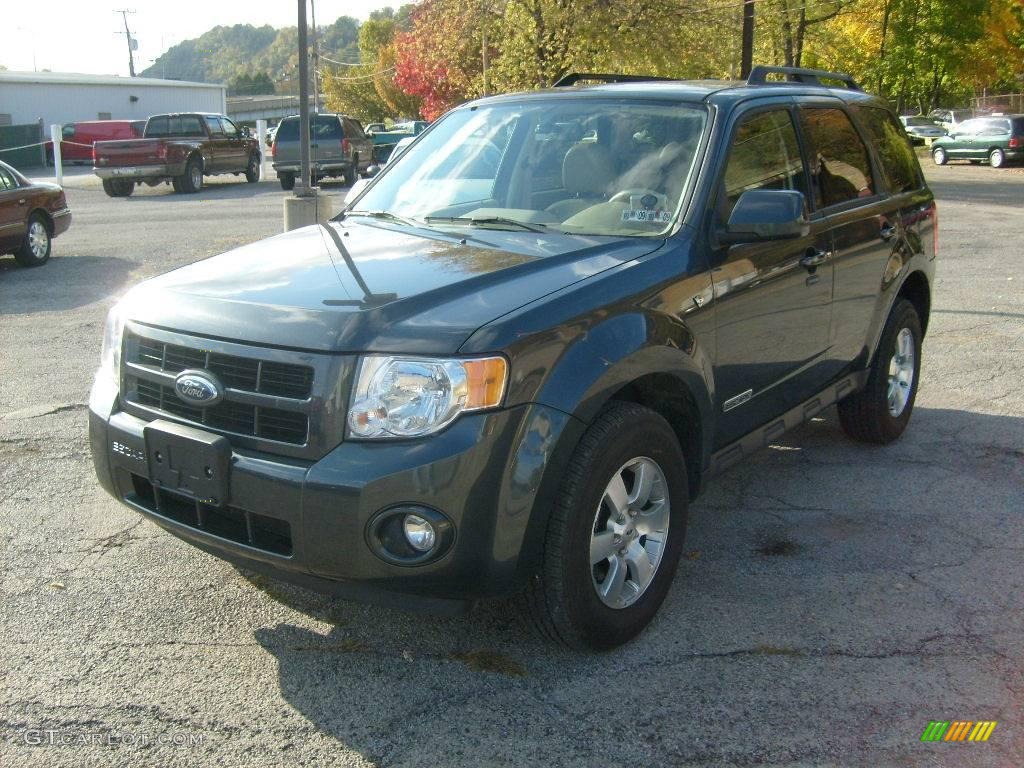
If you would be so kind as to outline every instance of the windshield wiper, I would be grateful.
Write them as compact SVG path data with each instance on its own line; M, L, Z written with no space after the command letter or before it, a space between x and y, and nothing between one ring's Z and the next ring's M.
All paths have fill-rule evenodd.
M363 216L377 219L397 222L411 227L422 228L423 224L412 219L401 216L385 210L366 211L360 210L344 211L343 218L350 216Z
M540 223L529 223L510 218L497 216L481 217L449 217L429 216L424 219L428 223L466 224L472 226L497 226L498 228L512 226L527 231L540 233L547 231L548 226Z

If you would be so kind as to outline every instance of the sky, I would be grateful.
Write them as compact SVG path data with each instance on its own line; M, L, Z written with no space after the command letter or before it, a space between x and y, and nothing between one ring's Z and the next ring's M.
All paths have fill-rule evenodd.
M13 71L43 70L128 76L128 53L121 14L112 12L123 7L136 12L128 15L128 23L139 46L135 54L136 72L140 72L164 51L176 43L198 36L214 26L247 23L256 26L267 24L275 27L294 26L297 22L297 3L278 0L249 0L245 2L223 2L204 0L113 0L108 4L94 0L46 0L45 4L23 0L8 0L2 4L6 46L0 48L0 64ZM402 3L376 0L315 0L317 26L329 24L342 14L365 20L372 10L389 5L396 7Z

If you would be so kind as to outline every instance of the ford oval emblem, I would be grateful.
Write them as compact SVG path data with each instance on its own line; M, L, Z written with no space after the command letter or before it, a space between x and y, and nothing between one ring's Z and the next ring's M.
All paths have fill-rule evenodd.
M197 370L184 370L176 376L174 388L177 395L183 402L193 406L204 407L215 405L222 400L224 392L222 385L213 375L205 371Z

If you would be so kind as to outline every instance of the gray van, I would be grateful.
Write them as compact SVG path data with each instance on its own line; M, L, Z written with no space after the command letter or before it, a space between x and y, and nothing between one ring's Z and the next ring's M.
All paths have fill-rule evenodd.
M310 155L312 184L324 177L342 177L347 185L352 186L359 174L372 164L373 141L366 136L360 122L353 118L336 114L312 114L310 118ZM272 147L272 164L283 189L292 190L300 168L299 128L299 115L285 117L278 127Z

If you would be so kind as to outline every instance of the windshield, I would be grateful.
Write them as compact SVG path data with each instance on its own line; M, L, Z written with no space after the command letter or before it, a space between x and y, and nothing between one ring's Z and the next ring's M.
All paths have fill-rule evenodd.
M909 117L904 119L907 126L926 127L936 127L936 123L934 121L924 117Z
M640 101L553 98L462 108L449 114L403 154L354 205L350 213L373 212L437 227L477 226L599 235L655 236L666 233L680 210L706 120L705 108Z

